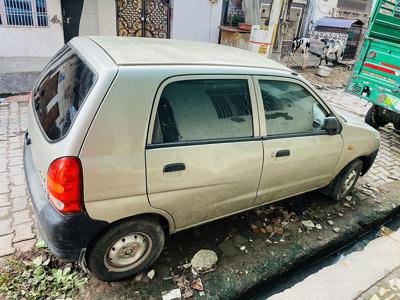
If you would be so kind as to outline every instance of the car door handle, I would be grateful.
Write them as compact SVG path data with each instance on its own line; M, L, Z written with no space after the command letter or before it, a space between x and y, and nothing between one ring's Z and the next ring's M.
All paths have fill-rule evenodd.
M165 166L164 165L163 172L165 173L169 172L173 172L182 171L186 169L185 164L183 163L172 163L174 164L169 164Z
M276 157L281 157L290 156L290 150L281 150L276 153Z

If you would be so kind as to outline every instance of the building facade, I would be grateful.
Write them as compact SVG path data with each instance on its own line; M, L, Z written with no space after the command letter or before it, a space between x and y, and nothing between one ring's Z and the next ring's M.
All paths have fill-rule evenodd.
M98 35L111 35L145 37L183 39L217 43L219 34L218 26L221 22L222 8L222 0L0 0L0 57L51 57L65 43L75 36Z

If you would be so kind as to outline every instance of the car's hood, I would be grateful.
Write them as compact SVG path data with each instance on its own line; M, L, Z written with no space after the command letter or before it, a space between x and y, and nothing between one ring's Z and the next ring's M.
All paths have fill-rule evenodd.
M339 108L335 108L335 112L347 122L353 124L354 124L365 126L369 126L364 122L364 119L360 116L356 114L346 110Z

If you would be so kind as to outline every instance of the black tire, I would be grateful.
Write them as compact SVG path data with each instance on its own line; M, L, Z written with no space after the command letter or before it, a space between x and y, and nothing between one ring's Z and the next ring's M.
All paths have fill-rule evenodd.
M112 226L96 241L91 246L86 255L86 260L88 268L92 274L100 280L110 282L128 278L151 266L159 256L163 248L165 239L164 232L160 224L151 218L145 218L131 219L116 224ZM113 246L117 243L125 242L125 237L131 239L131 243L126 245L131 252L136 250L137 244L132 240L137 238L136 234L143 235L142 241L146 241L149 246L141 258L133 266L126 266L124 270L120 267L115 267L115 271L111 269L112 262L110 258L107 254L112 252ZM123 246L118 252L122 251L126 251Z
M389 123L389 122L376 115L376 107L374 106L372 106L368 111L365 118L365 123L366 123L376 129L380 128L378 127L383 127Z
M344 199L350 192L356 183L361 174L363 165L361 159L356 159L347 165L335 178L328 187L321 190L322 193L330 196L333 200L338 201ZM350 175L355 170L355 179L352 183L350 187L345 188L345 184Z

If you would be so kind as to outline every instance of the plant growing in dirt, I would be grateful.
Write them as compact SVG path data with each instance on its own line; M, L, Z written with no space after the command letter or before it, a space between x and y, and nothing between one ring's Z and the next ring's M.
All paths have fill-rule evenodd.
M82 271L80 271L76 265L66 264L59 260L44 248L38 248L29 253L21 254L17 254L8 259L3 265L0 265L0 297L4 296L11 299L66 299L74 297L86 284L88 280Z

